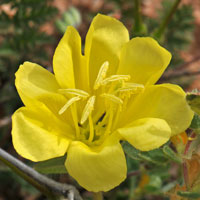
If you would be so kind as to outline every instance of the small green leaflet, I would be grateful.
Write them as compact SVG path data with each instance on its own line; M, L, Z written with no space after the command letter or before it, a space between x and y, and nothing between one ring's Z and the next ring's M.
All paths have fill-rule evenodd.
M167 159L162 151L162 149L156 149L151 151L145 152L140 151L136 149L131 145L127 142L123 142L122 147L123 145L124 152L131 158L135 160L144 161L150 162L157 165L165 165L167 161Z
M164 153L167 157L175 162L179 163L180 165L182 162L182 160L180 156L176 153L167 145L166 144L163 148L163 151Z
M194 91L190 93L187 93L186 99L192 110L198 114L199 116L200 114L200 92L198 91Z
M66 31L66 27L68 26L72 26L77 27L81 24L82 18L80 13L78 9L74 7L70 7L67 11L63 13L62 19L60 19L55 22L56 26L60 32L64 33Z
M38 163L34 165L34 169L39 172L45 174L66 174L67 172L67 171L64 164L66 159L66 156L62 156L64 157L59 157L44 161L40 162L38 162Z
M200 116L196 114L195 114L191 123L190 128L194 130L195 130L196 133L200 133Z

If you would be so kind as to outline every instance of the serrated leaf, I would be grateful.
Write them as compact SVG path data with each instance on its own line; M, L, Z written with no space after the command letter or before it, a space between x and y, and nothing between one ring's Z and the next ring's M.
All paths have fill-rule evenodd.
M166 144L163 148L163 151L166 156L170 159L176 162L181 164L182 163L182 159L180 158L178 154L177 154L167 145Z
M64 164L66 159L66 156L61 157L55 158L52 159L40 162L38 162L38 163L34 165L34 169L41 173L46 174L63 174L67 173L67 171Z
M179 191L176 193L180 196L188 198L194 198L195 199L200 198L200 193L193 192L183 191Z
M198 114L199 116L200 114L200 93L198 92L191 92L193 93L188 93L186 97L186 99L192 110Z

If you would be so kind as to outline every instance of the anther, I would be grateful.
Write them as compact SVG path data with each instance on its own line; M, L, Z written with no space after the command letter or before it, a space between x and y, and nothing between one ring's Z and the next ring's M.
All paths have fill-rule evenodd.
M78 97L74 97L70 99L59 111L59 115L63 114L73 103L80 100L82 98Z
M71 94L82 97L82 98L86 98L89 97L89 94L86 92L82 90L78 89L58 89L58 92L62 94Z
M125 83L123 87L119 88L116 92L127 92L131 91L129 92L134 91L139 90L139 91L143 89L144 89L144 85L135 83Z
M91 96L88 100L84 108L80 123L80 124L84 124L84 123L88 118L94 108L94 104L95 102L96 96Z
M105 94L101 94L101 97L107 98L107 99L112 101L120 105L124 104L123 103L123 100L116 96L112 94L104 93Z
M101 83L104 79L106 76L106 74L108 70L109 66L109 62L107 61L105 62L104 62L100 68L100 69L94 84L94 90L98 89L101 84Z
M109 82L120 81L120 80L127 81L131 78L130 75L113 75L107 78L102 81L102 85L105 85L109 83Z

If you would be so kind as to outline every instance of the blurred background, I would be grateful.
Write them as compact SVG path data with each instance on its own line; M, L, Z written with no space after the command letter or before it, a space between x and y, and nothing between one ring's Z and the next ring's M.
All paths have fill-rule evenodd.
M23 105L16 91L14 83L15 73L20 65L25 61L35 62L52 71L52 59L54 51L57 45L68 25L72 25L78 29L84 46L84 39L91 21L94 16L98 13L106 14L114 17L122 21L129 30L131 38L135 36L152 36L156 38L160 44L169 50L173 56L170 66L165 73L159 82L167 82L179 84L187 91L191 91L196 88L200 89L200 0L182 0L161 37L155 34L162 21L174 4L176 0L70 0L0 0L0 147L4 149L24 162L34 165L18 156L12 146L11 137L11 116L14 111ZM159 150L150 155L153 161L147 164L144 159L127 161L130 173L130 177L121 186L106 194L106 199L113 200L117 199L138 200L177 200L182 199L174 195L166 195L168 191L175 190L180 187L177 181L180 177L180 171L175 163L169 162L165 159ZM0 162L0 200L33 200L46 199L43 195L15 174ZM61 182L67 182L75 184L67 175L50 174L49 176ZM139 176L132 176L130 171L139 169L144 171ZM80 190L85 199L91 199L90 194L82 189ZM161 160L160 164L155 163L157 160ZM138 10L138 2L140 2L140 6ZM166 165L160 165L166 161ZM141 15L137 15L139 10ZM148 168L148 173L144 170Z

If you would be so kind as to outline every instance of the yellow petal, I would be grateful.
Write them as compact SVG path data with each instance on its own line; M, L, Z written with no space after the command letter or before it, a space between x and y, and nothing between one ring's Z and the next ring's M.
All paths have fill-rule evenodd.
M88 73L85 62L83 55L82 57L81 48L81 40L80 36L76 30L76 29L71 26L69 26L66 31L64 35L58 45L55 52L53 59L53 67L55 75L56 78L61 87L66 88L74 88L76 85L76 88L81 88L79 89L87 90L88 86Z
M126 74L131 75L131 82L139 83L145 85L150 84L154 84L160 77L168 65L171 59L171 55L167 50L162 47L153 39L149 37L138 37L131 40L126 44L124 46L121 53L120 63L119 65L118 74Z
M89 72L91 84L92 88L94 83L97 77L99 70L102 64L108 60L109 64L108 76L111 74L115 74L116 71L118 66L120 53L122 47L125 43L129 41L129 35L127 30L122 23L115 19L111 17L99 14L93 19L86 37L85 51L85 54L89 68Z
M66 167L70 175L83 187L89 191L97 192L100 191L107 191L119 185L126 177L126 162L123 150L119 142L115 143L110 143L96 149L91 147L86 146L84 143L77 141L71 143L68 151L66 163Z
M149 117L154 118L158 118L163 119L167 122L170 127L172 131L172 135L175 135L181 133L186 130L189 126L193 117L193 113L187 103L185 98L186 94L179 86L171 84L163 84L157 85L147 87L144 92L140 95L134 100L130 100L132 102L125 113L123 114L122 119L126 116L126 118L131 120L123 120L123 124L129 123L133 120Z
M124 128L118 129L118 131L124 140L126 140L136 148L142 151L147 151L155 149L159 147L168 141L171 135L171 130L169 126L166 121L161 119L155 118L143 118L132 122Z
M42 103L52 112L55 117L61 120L65 123L70 124L73 126L73 122L70 109L67 109L61 116L59 113L60 109L65 105L68 100L68 99L64 97L64 96L57 93L58 94L45 94L38 97L38 100ZM37 107L34 109L36 110L39 108Z
M71 139L65 134L73 134L71 128L65 124L57 121L47 110L43 107L38 108L38 112L29 109L24 107L22 107L16 111L12 117L12 138L14 147L19 154L24 157L30 160L35 161L40 161L45 160L64 155L66 152Z
M59 86L57 83L54 75L45 69L38 65L34 63L29 62L25 62L24 64L20 66L20 67L16 73L16 77L15 84L18 92L24 104L27 105L33 104L37 97L43 94L50 94L54 93L58 90Z

